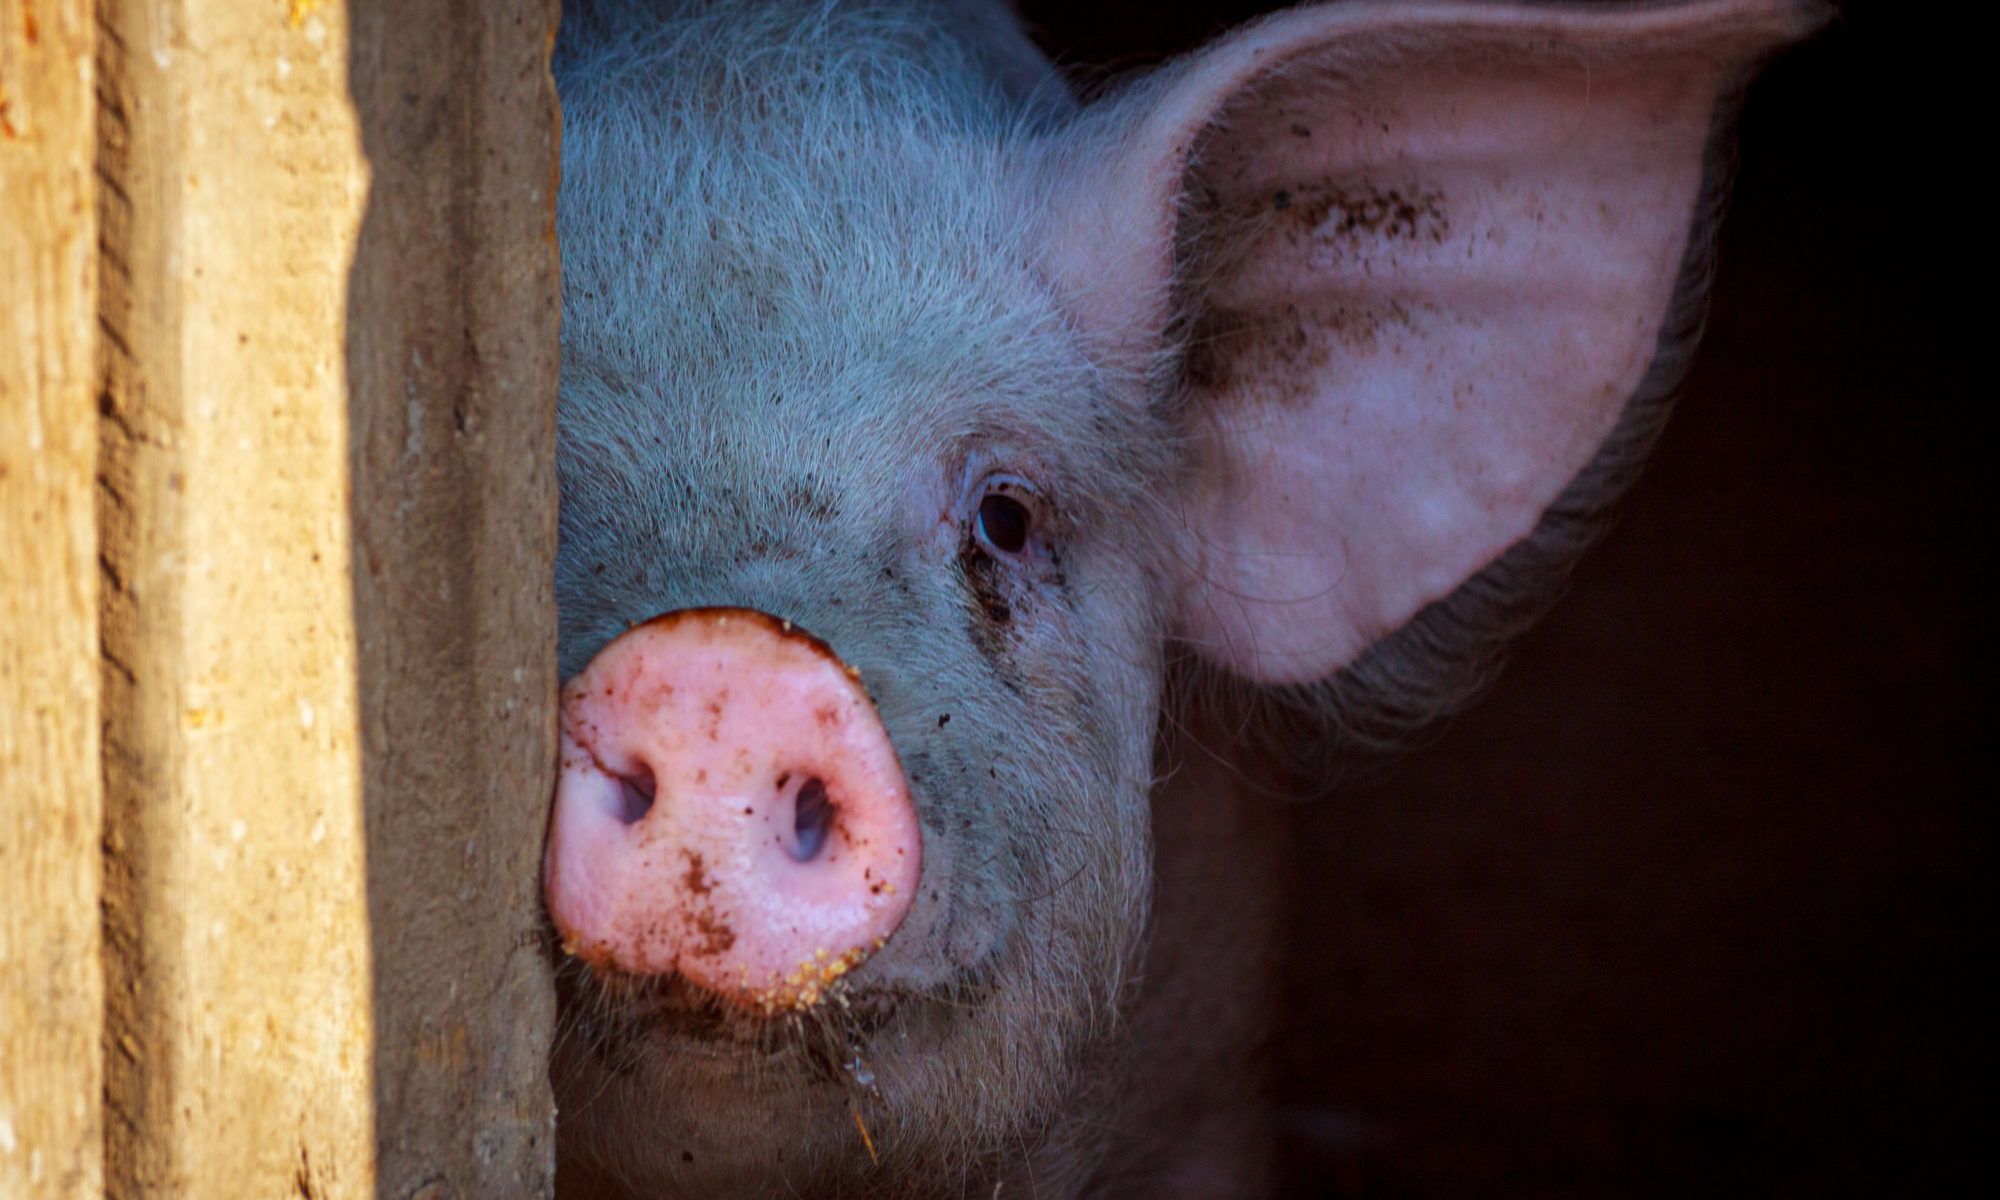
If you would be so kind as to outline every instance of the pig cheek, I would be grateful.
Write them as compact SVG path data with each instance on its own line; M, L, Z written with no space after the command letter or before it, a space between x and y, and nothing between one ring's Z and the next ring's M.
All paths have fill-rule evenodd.
M884 947L856 973L857 982L864 983L879 975L893 976L901 987L925 988L948 982L952 975L948 946L958 923L954 919L954 872L957 859L952 842L932 816L939 810L934 804L919 801L922 863L916 898L899 928Z
M943 483L943 471L933 466L908 476L903 483L897 503L899 522L902 528L916 531L917 541L924 546L955 538L959 523L953 511L952 501Z

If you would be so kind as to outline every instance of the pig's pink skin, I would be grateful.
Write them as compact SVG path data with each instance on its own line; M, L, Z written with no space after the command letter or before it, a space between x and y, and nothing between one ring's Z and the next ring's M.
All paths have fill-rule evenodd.
M825 987L882 945L909 911L921 870L921 837L901 767L867 693L826 646L786 623L746 609L697 609L672 613L636 627L603 649L564 691L561 714L562 766L547 850L546 891L549 909L569 951L600 967L641 975L676 975L746 1007L768 1011L811 1004ZM803 785L822 780L835 815L816 854L801 855L794 805ZM656 799L642 817L627 824L622 780L651 774Z

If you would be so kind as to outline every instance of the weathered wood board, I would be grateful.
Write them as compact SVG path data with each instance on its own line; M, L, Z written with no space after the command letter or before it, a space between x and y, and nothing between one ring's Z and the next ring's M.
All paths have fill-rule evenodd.
M101 803L97 689L97 558L92 513L97 444L94 353L96 224L92 204L93 115L90 10L85 0L0 0L0 1197L87 1197L102 1194L99 923Z
M552 1008L535 932L536 867L553 755L554 384L556 363L555 106L546 66L555 8L549 3L108 0L99 45L104 397L101 431L106 857L106 1174L112 1195L534 1196L548 1193L550 1110L543 1068Z

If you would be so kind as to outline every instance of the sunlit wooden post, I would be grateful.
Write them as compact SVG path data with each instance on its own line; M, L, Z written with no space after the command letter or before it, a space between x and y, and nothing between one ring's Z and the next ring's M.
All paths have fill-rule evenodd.
M90 12L86 0L0 0L0 1197L87 1197L102 1188L99 927L101 794L98 758L97 554L92 512L97 435L94 362L96 225L92 200L93 113Z
M8 2L0 92L0 315L0 806L0 1195L458 1197L545 1196L552 1118L544 1067L553 1011L536 918L537 869L554 742L555 101L547 69L556 0L99 0Z

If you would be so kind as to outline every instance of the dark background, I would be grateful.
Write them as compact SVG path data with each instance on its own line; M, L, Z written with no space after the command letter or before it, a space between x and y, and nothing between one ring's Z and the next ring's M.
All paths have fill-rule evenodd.
M1990 556L1990 439L1973 416L1996 392L1971 361L1971 274L1989 261L1991 191L1971 187L1972 167L1996 153L1986 104L1971 108L1970 33L1938 5L1851 2L1821 39L1780 59L1751 93L1742 128L1742 164L1706 341L1674 419L1616 528L1487 698L1430 745L1295 813L1297 882L1287 1024L1279 1039L1288 1195L1346 1197L1952 1196L1990 1193L1993 1127L1988 988L1992 763L1982 743L1990 647L1974 605ZM1060 59L1086 77L1157 60L1272 5L1030 1L1021 5Z

